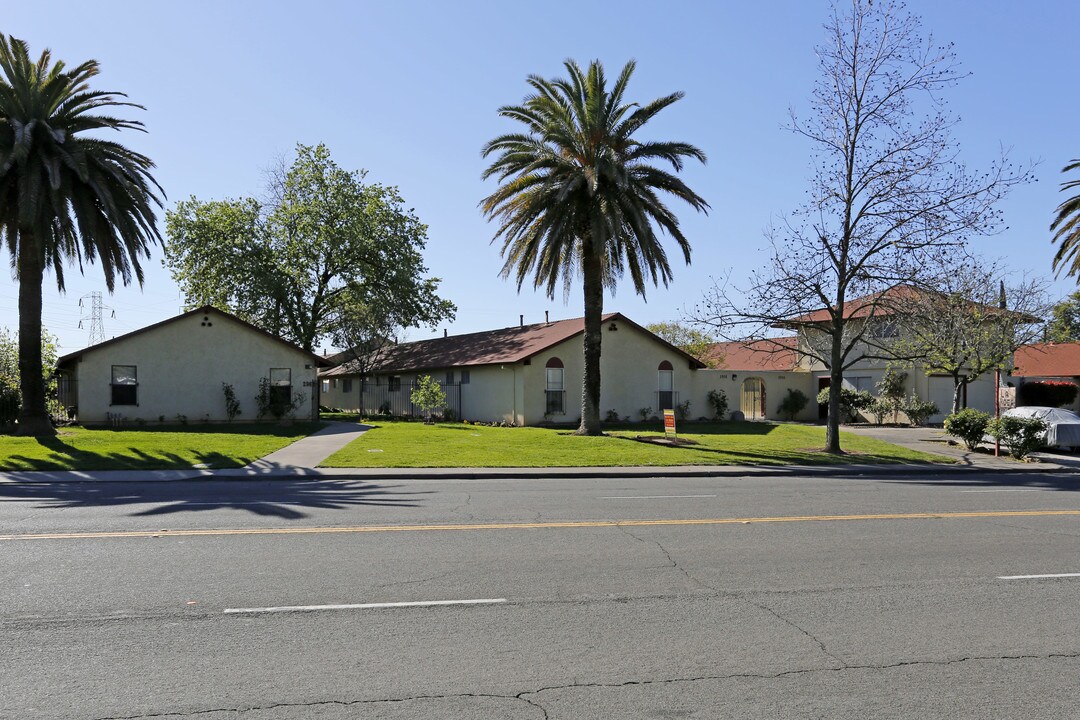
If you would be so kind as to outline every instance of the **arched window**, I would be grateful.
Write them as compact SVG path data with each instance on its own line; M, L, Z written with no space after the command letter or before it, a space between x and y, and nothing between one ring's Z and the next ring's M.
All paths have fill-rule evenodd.
M564 366L560 358L554 357L547 361L545 368L546 415L559 414L565 414Z
M658 367L658 381L657 402L659 410L673 409L677 400L674 390L673 381L673 366L669 361L665 360L660 363Z

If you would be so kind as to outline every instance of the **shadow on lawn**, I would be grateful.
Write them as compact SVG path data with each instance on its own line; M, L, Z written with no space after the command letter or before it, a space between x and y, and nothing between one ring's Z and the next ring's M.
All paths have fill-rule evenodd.
M3 459L0 467L7 470L59 470L71 468L109 470L188 469L195 465L216 469L221 468L242 467L258 459L259 454L247 455L195 451L195 460L166 451L150 453L139 447L128 447L125 451L96 452L79 448L65 441L61 436L35 438L37 443L53 453L48 457L38 458L14 453ZM142 427L135 429L141 433L161 433L194 432L201 434L250 434L289 438L314 433L321 426L316 424L299 424L291 426L261 425L227 425Z
M706 453L723 456L725 464L744 464L777 466L793 464L810 465L881 464L908 464L933 467L933 463L910 459L883 458L872 454L850 453L835 455L827 453L823 450L810 449L800 450L772 450L768 452L758 452L711 447L702 444L684 445L664 445L638 440L632 437L613 435L612 438L639 443L644 443L674 452L693 453Z
M412 508L419 506L416 497L430 492L400 492L392 486L363 481L298 478L266 481L231 480L198 480L174 482L57 482L0 484L0 500L40 501L40 508L53 509L139 505L154 506L130 513L133 517L142 517L230 508L258 515L293 520L308 517L303 508L338 510L361 506Z

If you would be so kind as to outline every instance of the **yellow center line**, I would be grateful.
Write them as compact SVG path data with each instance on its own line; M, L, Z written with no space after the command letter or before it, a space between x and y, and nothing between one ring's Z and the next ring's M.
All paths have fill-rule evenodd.
M454 531L633 527L652 526L688 526L837 521L993 518L1061 516L1080 516L1080 510L1050 510L868 514L689 519L606 520L514 523L399 525L386 525L326 527L248 528L224 529L189 529L146 531L115 531L0 535L0 541L123 538L259 535L286 535Z

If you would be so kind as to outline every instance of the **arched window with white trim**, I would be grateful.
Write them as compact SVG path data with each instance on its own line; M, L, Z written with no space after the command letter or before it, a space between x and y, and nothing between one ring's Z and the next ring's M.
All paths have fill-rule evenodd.
M554 357L547 361L545 368L545 392L546 396L545 415L565 414L564 366L560 358Z
M674 389L674 379L673 366L669 361L665 360L660 363L658 367L658 379L657 402L658 410L673 409L677 400Z

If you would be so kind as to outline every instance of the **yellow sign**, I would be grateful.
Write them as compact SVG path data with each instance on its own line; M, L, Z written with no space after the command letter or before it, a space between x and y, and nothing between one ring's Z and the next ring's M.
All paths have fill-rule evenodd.
M675 414L673 409L664 409L663 413L665 434L675 436L676 432Z

